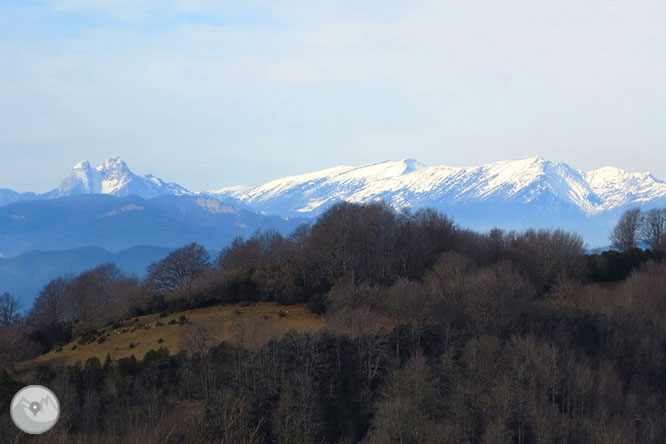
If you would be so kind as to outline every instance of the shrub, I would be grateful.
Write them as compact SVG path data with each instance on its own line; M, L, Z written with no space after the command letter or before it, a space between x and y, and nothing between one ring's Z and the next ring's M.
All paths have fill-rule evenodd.
M99 335L99 332L96 330L90 330L80 335L78 342L81 345L85 345L91 343L95 341Z
M326 313L326 298L323 293L317 292L310 297L307 302L307 306L310 312L320 315Z

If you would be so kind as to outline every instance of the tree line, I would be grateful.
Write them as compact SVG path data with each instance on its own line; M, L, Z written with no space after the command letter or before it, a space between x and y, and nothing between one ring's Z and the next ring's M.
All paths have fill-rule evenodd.
M454 252L481 266L507 261L527 277L541 295L561 281L574 280L597 282L618 281L649 260L660 259L663 254L662 238L666 236L666 210L653 209L644 214L638 209L630 209L622 215L611 235L612 242L619 251L608 251L598 254L586 254L581 236L559 230L529 230L519 233L494 229L486 233L478 233L457 227L452 219L431 209L397 212L383 203L361 204L340 203L332 207L313 224L302 226L288 237L274 231L258 232L248 239L237 238L212 261L204 246L194 243L175 250L165 258L150 265L144 279L126 275L111 263L101 265L75 276L62 276L51 281L41 290L23 322L17 322L19 309L15 299L7 293L0 300L0 334L15 338L15 350L6 350L6 361L20 359L56 348L76 337L129 316L160 312L171 312L223 303L275 301L281 304L307 303L312 311L320 314L326 311L328 294L339 279L351 277L355 283L368 283L388 287L400 280L422 281L443 254ZM643 238L653 246L649 251L635 248Z
M625 211L620 217L610 236L612 246L621 251L629 251L643 245L654 251L662 251L666 250L666 209L654 208L646 212L641 211L639 207L635 207Z

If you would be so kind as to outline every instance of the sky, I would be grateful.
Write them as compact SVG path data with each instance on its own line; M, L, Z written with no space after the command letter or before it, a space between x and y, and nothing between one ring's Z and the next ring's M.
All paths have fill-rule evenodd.
M535 155L585 170L611 165L630 170L648 171L666 180L666 2L660 1L408 0L264 1L196 0L0 0L0 188L42 192L54 188L77 161L89 160L96 165L111 156L121 156L136 173L150 173L195 190L209 190L236 184L259 184L272 179L343 164L354 165L413 157L428 165L466 166Z

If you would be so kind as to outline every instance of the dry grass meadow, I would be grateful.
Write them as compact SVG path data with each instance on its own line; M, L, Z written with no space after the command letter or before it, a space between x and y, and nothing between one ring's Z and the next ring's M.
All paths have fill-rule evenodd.
M161 317L157 313L124 320L121 326L108 326L100 330L96 340L87 344L81 344L77 338L57 351L53 351L22 363L17 368L17 373L28 372L43 364L51 365L83 363L91 357L97 357L102 363L108 354L115 359L133 355L139 360L150 350L165 347L173 354L183 350L196 352L226 341L252 349L256 349L271 339L278 339L291 330L302 332L315 332L324 328L326 323L325 318L314 315L303 305L282 306L266 302L247 306L233 305L222 305L180 312ZM185 316L186 322L180 323L181 316Z

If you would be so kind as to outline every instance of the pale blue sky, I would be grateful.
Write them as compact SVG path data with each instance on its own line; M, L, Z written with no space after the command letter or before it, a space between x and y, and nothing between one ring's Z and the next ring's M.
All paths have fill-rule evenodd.
M344 1L106 0L1 0L0 5L0 187L43 192L55 186L76 161L87 159L95 164L112 155L122 156L136 173L151 173L193 189L207 190L240 183L255 184L279 177L342 164L359 164L412 157L426 164L471 165L536 154L583 169L612 165L633 170L648 170L666 180L666 3L662 1L534 1L420 0Z

